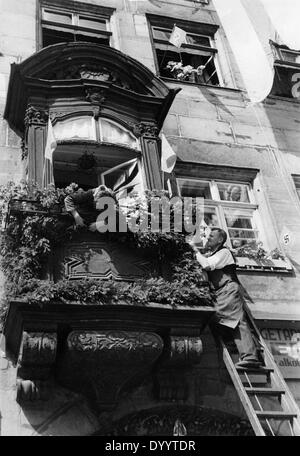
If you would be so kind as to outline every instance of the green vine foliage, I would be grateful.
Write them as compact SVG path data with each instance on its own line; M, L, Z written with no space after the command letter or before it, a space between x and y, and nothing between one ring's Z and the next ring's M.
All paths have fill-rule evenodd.
M173 228L176 207L170 205L171 232L163 232L160 228L157 232L145 231L99 234L110 241L125 242L135 248L147 250L147 255L151 254L162 261L167 261L170 267L171 275L168 279L161 277L151 277L131 283L126 282L93 280L89 279L72 281L64 280L54 283L44 279L43 274L52 252L61 245L79 235L74 228L72 218L64 213L64 198L79 189L75 183L64 189L58 189L52 186L42 190L35 185L22 182L18 185L10 182L6 185L0 187L0 214L4 219L10 200L20 200L21 210L24 199L27 209L31 204L41 210L12 212L0 237L0 254L1 268L6 278L5 291L5 301L2 305L1 315L5 314L6 304L11 297L21 297L31 303L67 302L89 304L115 304L123 301L133 305L146 305L151 302L173 305L182 305L197 306L202 305L213 305L213 297L200 266L196 260L190 247L185 241L185 232L175 232ZM133 198L129 213L135 214L136 222L146 217L146 224L148 227L153 219L150 202L154 198L165 198L165 204L169 204L165 192L147 191L141 200L140 195ZM162 208L158 216L158 224L161 228ZM116 207L117 212L121 208Z
M278 248L273 249L271 252L267 252L263 247L262 243L253 241L252 243L249 243L233 251L234 255L241 257L245 257L260 261L276 259L280 259L285 260L285 258Z

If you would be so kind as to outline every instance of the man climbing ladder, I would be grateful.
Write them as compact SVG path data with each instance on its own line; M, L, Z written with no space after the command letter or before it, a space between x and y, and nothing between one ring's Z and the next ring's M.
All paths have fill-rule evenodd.
M202 255L192 241L188 241L196 253L197 260L207 272L216 292L217 307L213 327L217 330L223 353L223 360L256 436L300 436L300 410L271 354L261 336L247 307L241 292L241 285L238 280L236 273L235 261L230 251L224 246L227 236L225 232L218 228L213 228L211 232L206 245L208 256ZM240 356L240 361L234 365L232 356L224 342L226 336L234 340ZM264 362L259 352L258 347L264 351ZM249 325L249 320L255 334L255 340Z
M220 336L231 337L234 341L239 352L240 360L235 367L253 368L262 366L262 363L259 359L257 347L249 326L246 319L244 308L244 299L242 295L241 288L236 272L236 268L235 261L229 249L224 246L227 239L227 235L225 231L219 228L212 228L206 246L209 256L202 255L191 240L189 243L196 253L196 257L203 268L207 271L208 277L214 288L216 295L217 307L213 322L214 326L217 330Z

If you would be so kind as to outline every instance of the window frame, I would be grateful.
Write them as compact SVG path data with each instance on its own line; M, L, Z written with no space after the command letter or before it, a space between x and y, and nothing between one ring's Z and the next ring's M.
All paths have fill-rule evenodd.
M298 202L300 203L300 174L292 174L291 176L293 181L294 187L294 189L296 193Z
M274 60L274 69L275 73L273 85L272 89L269 96L285 100L289 100L291 102L295 102L299 103L300 97L293 96L292 87L288 87L285 83L284 87L289 89L290 93L288 95L284 93L278 93L278 88L276 91L276 87L281 86L279 81L283 78L289 78L290 80L290 75L285 75L285 71L286 72L293 70L298 73L300 73L300 63L290 61L283 58L282 52L298 55L300 58L300 51L291 49L284 45L280 45L274 41L270 40L270 45L273 52ZM280 75L280 70L282 71Z
M210 85L214 87L224 87L224 81L218 60L218 50L215 45L215 35L219 27L218 25L213 24L190 22L192 21L186 22L176 18L158 16L147 14L148 24L156 70L156 74L167 81L191 84L197 84ZM176 78L169 78L161 75L160 69L157 56L157 49L156 44L163 44L167 45L169 51L179 53L178 49L167 40L155 38L153 29L164 29L167 31L172 32L174 24L186 31L187 35L208 37L211 46L207 46L196 44L182 43L182 52L189 53L188 50L193 51L206 52L211 56L213 56L213 62L219 83L217 84L213 84L209 82L196 82L184 80L179 80ZM191 54L197 55L197 52L191 52Z
M131 163L137 162L139 172L140 176L140 180L141 192L145 192L145 182L142 163L142 157L138 158L138 157L126 161L119 164L103 172L98 173L97 178L98 176L98 182L99 186L101 184L105 185L105 175L109 174L118 169L122 167Z
M43 29L55 30L66 33L73 33L73 35L79 34L101 39L108 39L108 45L111 45L111 40L112 34L110 26L110 18L114 10L115 9L91 5L79 2L72 2L64 0L60 2L57 0L41 0L38 16L37 46L38 50L43 49ZM80 16L97 21L105 21L106 26L106 30L98 30L94 28L79 26L79 20ZM71 24L66 24L62 22L58 22L44 19L43 16L45 10L53 13L71 15Z
M141 140L137 137L124 125L106 116L101 116L96 120L94 116L90 112L90 114L80 112L76 112L71 115L63 116L56 119L53 123L53 130L57 141L57 145L79 144L84 145L86 152L90 145L92 149L96 146L114 146L119 149L124 150L125 155L127 150L128 152L136 154L135 158L128 158L124 157L124 161L116 165L112 166L105 171L103 171L103 167L99 165L95 167L95 174L97 178L97 184L100 185L102 183L101 174L106 173L133 161L137 160L141 179L141 185L142 191L145 187L145 178L142 155L141 152L142 149ZM93 137L67 136L64 137L58 134L56 127L61 123L84 118L89 120L91 130L93 134ZM107 141L104 137L101 119L122 130L135 140L135 147L129 145L129 143ZM77 169L77 165L75 161L70 164L71 169ZM60 160L55 156L53 165L55 170L55 162Z
M218 226L226 231L228 237L227 244L230 248L233 248L229 232L230 228L227 224L225 214L227 209L237 209L247 215L249 214L253 228L250 230L258 235L253 238L257 243L262 242L265 247L266 245L266 241L263 228L261 222L260 222L259 207L255 200L253 192L253 187L250 182L233 180L217 179L198 178L181 175L175 178L176 180L178 195L181 196L181 191L179 181L182 180L198 181L209 183L210 192L212 199L204 199L204 205L208 208L214 208L218 222ZM217 183L242 185L246 185L249 199L249 203L221 200Z
M61 137L57 138L58 142L71 141L91 141L106 144L114 144L117 146L125 147L132 150L141 151L141 142L139 138L134 136L134 134L127 128L123 125L108 117L101 116L96 120L94 116L91 114L88 115L83 113L75 113L71 116L67 116L66 118L61 118L56 120L53 125L54 135L55 133L57 137L57 132L56 127L61 123L66 123L74 121L72 120L89 119L91 122L91 127L94 133L93 137ZM102 120L115 126L122 130L130 136L135 140L135 147L128 146L128 143L116 142L112 142L104 140Z

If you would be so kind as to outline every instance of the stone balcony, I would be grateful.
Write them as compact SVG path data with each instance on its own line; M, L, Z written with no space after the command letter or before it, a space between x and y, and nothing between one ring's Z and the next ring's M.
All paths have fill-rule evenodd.
M114 304L69 302L44 302L28 303L24 298L11 300L4 330L8 351L18 366L17 395L18 402L42 400L51 400L51 388L55 382L73 391L84 394L97 411L110 410L117 405L119 398L140 384L146 376L151 376L153 383L153 393L158 400L170 400L187 399L189 392L185 374L191 366L200 363L202 350L201 334L215 310L204 300L197 306L174 306L154 302L135 305L123 299ZM132 282L146 277L168 275L168 264L162 264L145 250L135 249L125 244L111 241L99 233L81 232L53 253L45 269L45 278L55 283L63 279L72 281L87 278ZM22 216L22 212L31 210L34 214L39 208L18 202L19 206L11 207L9 215Z

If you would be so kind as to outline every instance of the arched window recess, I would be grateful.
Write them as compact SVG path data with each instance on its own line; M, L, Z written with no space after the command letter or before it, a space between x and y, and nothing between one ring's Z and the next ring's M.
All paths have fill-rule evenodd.
M64 118L53 123L53 131L57 144L53 157L53 171L55 184L58 188L66 186L73 182L77 183L80 188L87 189L95 187L102 183L115 191L118 198L126 191L129 193L133 192L139 192L144 188L142 164L139 140L127 129L115 121L103 117L96 119L90 115L78 115L71 117Z
M128 129L116 122L110 119L104 117L100 117L96 120L94 116L80 115L75 116L56 121L53 125L53 129L55 137L58 142L74 140L73 141L79 140L96 141L100 143L106 143L115 144L134 149L140 150L140 145L139 141Z

